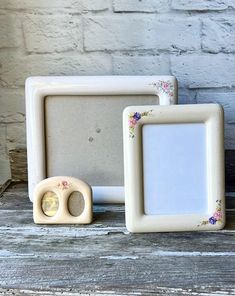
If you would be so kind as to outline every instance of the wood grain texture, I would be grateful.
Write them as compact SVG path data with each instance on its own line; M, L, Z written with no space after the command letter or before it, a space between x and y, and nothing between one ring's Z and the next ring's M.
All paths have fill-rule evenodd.
M50 226L33 224L32 213L32 205L27 198L27 186L20 184L16 184L5 192L0 200L0 294L9 295L130 295L235 295L235 214L234 209L227 209L227 225L224 230L215 232L130 234L126 231L124 217L124 209L122 205L97 205L94 209L94 223L87 226Z
M173 295L180 296L185 295L204 296L235 295L234 289L226 288L222 291L221 290L217 291L213 288L209 290L204 288L200 290L198 289L191 289L173 288L157 287L153 291L149 290L149 291L136 290L136 292L120 292L116 291L114 292L104 291L100 291L96 292L90 291L80 292L73 289L61 289L39 290L17 289L7 289L9 290L0 289L0 295L13 296L11 295L26 296L38 295L45 296L72 296L76 295L83 296L102 296L106 295L108 296L112 295L119 296L134 295L132 296L141 295L149 296L158 295L156 296L163 295Z
M11 184L11 179L6 180L3 184L0 184L0 198L2 195L10 184Z
M10 159L11 167L12 180L17 181L22 181L26 182L27 180L27 154L25 149L16 149L10 151L9 154ZM226 188L226 192L228 192L235 191L235 150L226 150L225 153L225 168Z
M26 149L14 149L9 151L10 164L11 170L11 177L13 181L27 181L28 177L27 172L27 153Z

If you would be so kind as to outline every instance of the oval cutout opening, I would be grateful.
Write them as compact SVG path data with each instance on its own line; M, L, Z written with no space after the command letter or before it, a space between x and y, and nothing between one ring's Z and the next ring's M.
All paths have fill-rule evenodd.
M51 217L52 217L57 213L59 206L59 201L58 197L55 192L51 191L45 192L42 198L42 202L41 207L42 205L42 210L46 216Z
M78 191L75 191L71 193L68 200L68 208L69 212L71 215L76 217L81 215L84 210L85 206L85 201L82 193Z

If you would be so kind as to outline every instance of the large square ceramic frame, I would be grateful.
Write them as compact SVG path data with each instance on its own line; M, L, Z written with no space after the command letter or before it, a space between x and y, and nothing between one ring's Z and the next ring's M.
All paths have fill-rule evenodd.
M131 232L157 232L180 231L209 230L215 230L223 228L225 223L224 179L224 157L223 134L223 110L218 104L203 104L201 105L186 105L164 106L130 106L125 109L123 115L124 149L125 175L125 189L126 223L127 229ZM150 215L145 213L144 200L144 189L143 152L144 146L142 146L143 128L146 125L179 124L191 124L193 123L201 123L205 124L206 145L205 152L206 158L205 165L206 169L207 205L207 212L200 213L180 214L174 213L173 215L159 214ZM169 187L171 181L166 178L169 183ZM174 149L173 145L170 149ZM133 116L135 122L133 123Z
M177 104L177 82L174 76L83 76L62 77L31 77L26 80L26 101L27 145L28 164L29 198L33 202L33 192L36 185L45 178L47 178L46 173L45 132L45 112L44 107L46 96L67 95L75 96L84 95L154 95L158 96L160 105ZM94 202L99 203L124 202L124 191L123 186L107 186L96 186L92 187L93 191ZM72 140L73 135L70 136Z

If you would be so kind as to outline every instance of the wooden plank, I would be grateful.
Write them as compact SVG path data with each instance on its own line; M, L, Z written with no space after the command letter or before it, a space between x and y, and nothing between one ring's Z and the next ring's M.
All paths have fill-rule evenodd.
M143 295L147 296L151 295L174 295L179 296L186 295L191 295L198 296L196 295L206 296L231 295L235 295L233 289L225 288L223 291L219 290L217 291L212 289L208 292L204 290L200 291L198 289L184 288L186 289L178 288L169 288L162 287L154 289L153 291L140 290L139 288L136 292L127 292L129 291L123 292L116 291L115 294L111 291L101 291L97 292L89 291L85 291L81 293L80 291L73 289L63 289L57 290L59 289L42 290L36 290L16 289L12 289L2 290L4 294L1 294L1 288L0 291L0 295L19 295L19 296L24 295L41 295L45 296L46 295L50 296L53 295L58 296L62 295L67 296L78 295L83 296L87 295L92 296L96 295L97 296L102 296L106 295L108 296L113 295L117 296L130 295Z
M69 287L82 293L91 291L92 292L107 291L111 292L115 295L119 293L140 292L145 295L145 292L151 291L153 292L158 288L168 288L200 290L204 289L208 293L211 291L223 291L223 287L234 291L235 284L233 275L235 262L234 257L228 256L221 257L205 256L177 256L157 255L153 254L145 256L142 251L142 254L135 253L131 256L112 256L100 254L98 257L91 254L85 258L71 259L53 259L49 260L24 258L9 259L0 264L1 287L5 289L12 288L28 289L59 288L63 289Z
M11 177L13 181L20 181L25 182L28 180L27 169L27 154L26 149L14 149L9 151L9 155L11 171Z
M202 232L165 233L131 234L126 231L125 227L120 224L116 226L96 223L89 227L81 226L37 226L30 223L13 225L9 224L0 227L0 237L2 238L1 247L6 251L0 250L0 257L7 258L12 256L18 258L35 258L35 253L37 258L47 259L52 258L65 258L68 256L72 258L84 257L88 255L86 252L87 248L93 254L103 253L112 255L125 256L130 256L129 248L136 252L150 254L158 250L160 255L167 254L165 255L186 256L212 256L235 255L235 231L228 231ZM30 238L30 245L28 239L28 238Z
M0 200L0 294L7 295L73 295L160 295L164 294L171 295L235 295L235 231L235 212L232 208L227 211L228 221L227 227L224 231L202 232L131 234L125 230L124 205L98 205L94 207L95 222L88 226L58 226L34 225L32 218L32 205L28 199L26 187L20 184L9 188Z
M235 271L235 234L226 232L170 233L146 234L137 235L120 233L121 228L94 224L91 229L74 227L36 226L31 223L30 225L20 224L0 227L1 250L0 255L0 286L5 288L40 289L47 287L58 288L70 287L81 292L99 290L97 291L128 292L139 290L143 293L160 287L167 288L173 287L179 289L188 287L195 290L197 285L201 288L206 287L206 292L211 287L217 291L221 290L223 286L233 288L235 284L231 276Z
M9 151L9 155L10 159L11 167L12 180L17 181L27 181L27 157L26 150L24 149L17 149ZM226 191L228 192L235 191L235 150L226 150L225 153L225 163L226 171L225 169L226 179Z
M11 181L9 178L8 180L5 180L7 181L2 184L0 184L0 197L1 197L8 187L9 185L10 187Z
M126 295L133 296L137 296L141 295L150 296L157 295L155 296L169 295L180 296L184 295L186 296L190 295L199 296L204 296L235 295L235 291L233 289L225 287L223 290L218 290L211 288L210 289L206 288L198 289L200 288L191 289L193 288L175 288L159 287L155 287L154 291L148 290L149 291L139 289L135 291L127 291L123 292L119 291L115 291L115 295L113 291L100 291L96 292L87 290L83 292L76 289L69 288L65 289L55 289L55 288L48 290L40 289L42 290L16 289L0 289L0 295L13 296L11 295L26 296L30 296L34 295L43 296L72 296L76 295L83 296L108 296L112 295L119 296L128 296Z

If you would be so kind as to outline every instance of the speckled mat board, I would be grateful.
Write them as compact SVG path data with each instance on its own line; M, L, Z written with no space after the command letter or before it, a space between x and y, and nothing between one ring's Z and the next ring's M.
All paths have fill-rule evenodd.
M158 232L181 231L210 230L217 230L223 228L225 223L224 172L224 146L223 111L222 107L216 104L201 104L199 105L152 106L131 106L126 108L123 114L124 150L125 175L126 221L127 229L131 232Z
M29 198L33 202L33 192L37 183L48 177L59 176L72 176L85 181L92 186L94 203L124 203L123 137L122 132L122 113L124 108L129 105L168 105L177 103L177 82L174 76L83 76L62 77L32 77L27 79L26 84L27 149L28 163Z

